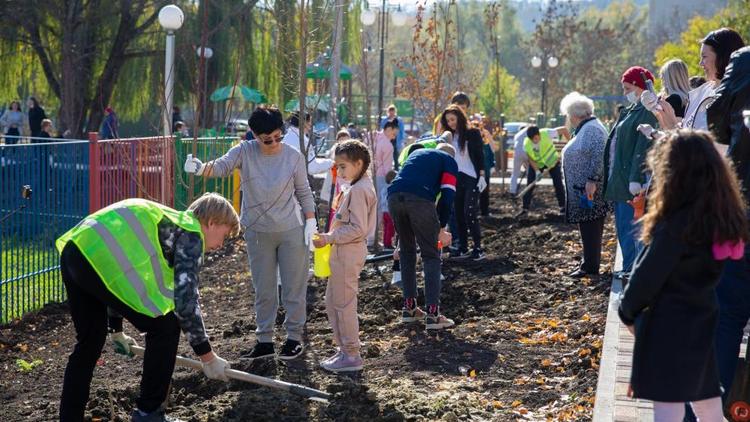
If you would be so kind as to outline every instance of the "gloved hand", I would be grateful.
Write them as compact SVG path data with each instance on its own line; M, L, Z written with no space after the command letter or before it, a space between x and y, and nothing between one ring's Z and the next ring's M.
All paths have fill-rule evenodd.
M653 134L655 131L653 127L649 124L639 124L637 128L637 130L647 138L651 138Z
M184 171L188 173L192 173L200 177L203 173L205 168L202 162L198 159L193 157L192 154L188 154L184 166Z
M651 112L658 110L662 110L659 104L659 99L657 95L652 92L648 90L644 90L640 97L641 104L643 104L646 109Z
M537 173L535 181L538 182L542 179L544 174L541 170Z
M314 246L312 240L313 235L318 232L317 222L315 218L308 218L305 223L304 232L304 236L305 244L309 246L314 251Z
M230 363L215 354L212 360L206 362L202 362L202 368L204 373L208 378L218 380L225 381L229 381L229 379L225 373L225 369L231 369Z
M452 132L448 131L444 131L440 137L438 138L443 142L448 144L452 144L453 135Z
M135 340L131 337L126 335L122 332L118 332L110 334L110 339L113 344L115 353L121 354L133 358L134 354L131 349L131 346L138 346Z
M487 187L487 183L484 176L480 176L478 180L477 187L477 188L480 193L484 191Z
M630 182L629 185L629 192L634 196L638 195L642 190L642 186L640 183L634 182Z

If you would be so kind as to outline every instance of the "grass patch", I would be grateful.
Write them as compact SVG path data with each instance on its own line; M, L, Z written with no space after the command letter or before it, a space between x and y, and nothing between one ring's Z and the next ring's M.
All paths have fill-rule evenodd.
M43 242L14 242L9 239L3 239L0 270L0 324L4 324L21 317L27 312L41 308L46 304L53 301L61 301L65 299L65 293L59 270L59 255L55 248Z

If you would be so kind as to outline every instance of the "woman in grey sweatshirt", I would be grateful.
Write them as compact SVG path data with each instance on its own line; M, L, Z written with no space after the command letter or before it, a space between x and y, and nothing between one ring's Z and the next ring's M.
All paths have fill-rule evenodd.
M304 156L282 141L283 118L276 107L259 106L250 116L249 125L255 139L242 142L229 150L224 156L205 164L189 155L184 171L205 177L228 177L234 169L240 169L242 195L241 223L243 227L255 295L256 329L257 342L253 349L242 356L247 359L265 358L275 355L273 339L278 306L277 267L280 273L282 303L286 312L285 325L287 339L279 353L279 358L286 360L295 358L303 352L302 335L306 319L306 297L310 240L317 227L313 195L309 185Z
M20 102L14 100L10 105L9 109L5 111L0 118L0 126L5 136L5 144L12 145L18 142L20 135L20 130L23 126L24 115L20 108Z

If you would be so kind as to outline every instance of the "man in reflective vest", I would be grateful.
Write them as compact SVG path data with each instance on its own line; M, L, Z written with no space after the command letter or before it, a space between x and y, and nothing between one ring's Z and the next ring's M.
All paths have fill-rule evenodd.
M529 126L526 131L526 136L523 147L524 151L528 157L529 163L529 167L527 173L527 183L530 184L547 171L552 179L559 208L561 213L565 213L565 191L562 179L562 175L559 157L554 145L550 131L556 139L561 135L567 140L570 138L565 127L555 129L551 131L547 130L541 130L536 126ZM523 195L523 208L519 215L525 214L529 209L534 188L532 187Z
M160 405L166 400L174 366L181 328L195 353L200 356L205 375L212 379L227 380L225 370L230 364L212 351L204 326L198 299L198 273L204 251L218 249L228 237L237 235L239 231L239 218L229 202L218 194L208 193L198 198L186 211L181 212L145 199L128 199L109 206L88 216L58 239L55 244L61 255L61 273L66 289L77 342L66 366L60 408L60 421L83 421L94 369L106 339L108 326L116 352L132 356L131 346L137 343L123 332L122 318L126 318L141 332L145 332L146 350L144 357L140 396L132 416L133 421L169 421Z

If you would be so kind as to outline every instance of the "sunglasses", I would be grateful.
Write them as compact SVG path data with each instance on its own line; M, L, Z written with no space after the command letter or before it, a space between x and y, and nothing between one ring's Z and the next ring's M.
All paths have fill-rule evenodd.
M260 141L267 145L270 145L274 143L281 143L283 139L283 135L280 134L280 135L273 137L266 135L259 135L258 138Z

